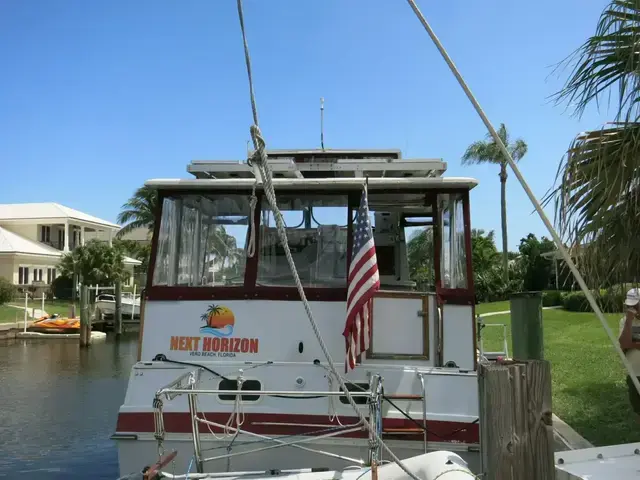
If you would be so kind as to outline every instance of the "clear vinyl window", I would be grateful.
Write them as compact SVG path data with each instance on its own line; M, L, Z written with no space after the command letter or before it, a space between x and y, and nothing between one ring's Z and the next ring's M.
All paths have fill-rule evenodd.
M163 200L161 220L157 244L157 251L152 285L179 286L243 286L246 261L246 246L250 212L248 195L184 195L168 197Z
M468 289L466 262L465 233L463 210L463 198L461 194L438 194L438 204L440 212L441 238L441 253L440 270L442 287L452 289Z
M330 287L337 288L346 287L347 261L347 243L348 195L324 195L304 196L298 195L278 195L278 206L283 216L286 226L287 240L302 283L306 287ZM267 203L262 201L259 254L258 261L257 286L280 286L293 287L295 283L279 238L273 214Z

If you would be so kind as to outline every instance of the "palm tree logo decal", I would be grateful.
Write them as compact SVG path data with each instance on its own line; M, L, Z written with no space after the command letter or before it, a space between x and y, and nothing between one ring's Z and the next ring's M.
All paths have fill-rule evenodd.
M202 314L200 318L205 324L200 329L201 332L221 337L227 337L232 336L235 322L235 318L231 310L227 307L221 305L211 304L208 308L206 312Z

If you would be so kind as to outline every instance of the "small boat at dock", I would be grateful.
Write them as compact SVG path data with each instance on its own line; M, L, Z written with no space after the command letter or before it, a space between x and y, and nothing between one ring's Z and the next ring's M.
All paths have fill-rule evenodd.
M139 318L140 314L140 295L135 296L127 292L123 292L121 299L121 307L123 316L131 318ZM115 315L115 303L116 298L114 294L100 294L96 299L96 306L104 316L111 317Z
M57 314L45 315L34 322L31 326L27 327L27 332L45 333L54 334L70 334L79 333L80 329L80 318L70 318L62 317Z

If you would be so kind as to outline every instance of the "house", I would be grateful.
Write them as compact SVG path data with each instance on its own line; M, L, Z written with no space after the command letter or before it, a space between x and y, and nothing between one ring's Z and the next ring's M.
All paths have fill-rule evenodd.
M135 242L141 245L150 244L152 235L150 230L145 227L139 227L135 228L121 236L121 240L127 240Z
M111 243L121 226L56 203L26 203L24 204L0 204L0 276L19 286L47 287L57 277L57 266L63 254L71 251L91 239L95 239ZM128 283L132 282L134 268L142 262L125 256L125 267L130 273Z

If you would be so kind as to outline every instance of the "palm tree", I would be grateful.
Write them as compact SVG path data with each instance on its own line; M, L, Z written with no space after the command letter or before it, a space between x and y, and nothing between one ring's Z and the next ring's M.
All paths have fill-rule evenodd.
M502 245L503 271L505 280L508 280L509 269L508 266L508 246L506 202L507 160L504 156L493 138L488 134L486 140L474 142L466 150L462 158L463 165L488 163L500 165L501 199ZM501 124L498 130L498 135L510 153L514 161L519 161L527 152L527 145L523 139L517 139L512 143L509 142L509 134L504 124Z
M640 2L636 0L614 0L601 13L595 34L562 63L574 65L565 87L555 95L558 102L566 102L575 107L575 112L579 117L592 102L599 104L605 94L607 103L614 99L615 121L599 129L579 134L573 141L558 170L559 185L547 196L547 201L553 199L556 205L556 222L567 243L581 250L581 266L587 270L587 275L600 284L615 281L632 281L640 270L640 251L637 247L637 233L640 229L640 75L640 58L637 53L640 48Z
M81 279L84 284L101 284L99 285L111 284L119 280L123 280L126 274L124 267L124 255L120 248L111 246L107 243L94 239L68 253L64 254L58 266L61 276L72 278L76 275Z
M126 224L118 233L119 237L137 228L145 227L151 231L153 230L158 202L158 197L157 190L147 186L142 186L135 191L133 195L126 203L122 205L122 210L117 217L117 221L121 224Z
M200 316L201 320L205 322L208 327L211 323L211 318L216 316L220 314L223 310L221 306L215 304L211 304L205 313Z

